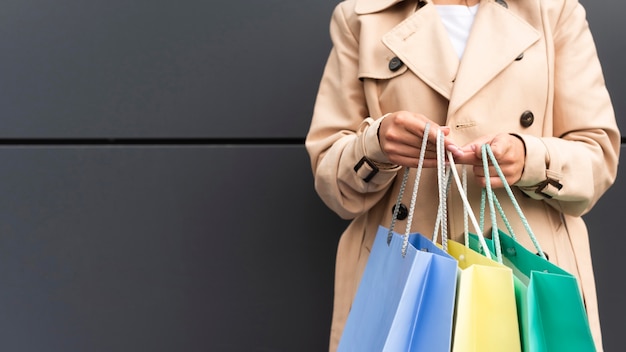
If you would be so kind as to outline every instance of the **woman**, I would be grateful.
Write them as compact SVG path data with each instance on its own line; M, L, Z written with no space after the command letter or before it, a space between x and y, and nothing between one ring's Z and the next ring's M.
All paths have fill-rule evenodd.
M398 190L401 167L416 167L425 123L430 122L432 129L444 131L446 148L454 154L456 163L473 165L474 182L470 182L468 195L474 207L479 203L480 187L484 185L479 146L489 142L540 243L551 261L577 276L581 286L598 351L602 349L594 280L587 230L581 218L610 186L616 177L620 139L612 106L583 7L575 0L475 0L462 1L369 0L345 0L333 12L330 30L333 45L320 85L306 146L311 158L316 190L325 203L341 217L352 221L339 241L336 265L335 296L330 346L331 352L336 349L378 226L389 226ZM434 155L435 133L430 133L426 167L422 176L412 231L427 234L433 232L437 200ZM459 196L449 198L449 234L457 241L463 241L463 212ZM406 219L406 198L400 208L400 219ZM513 222L516 233L525 233L522 224ZM525 246L533 248L525 236L520 236ZM507 214L515 214L513 209L504 204ZM496 175L491 184L502 187ZM404 229L400 220L395 228Z

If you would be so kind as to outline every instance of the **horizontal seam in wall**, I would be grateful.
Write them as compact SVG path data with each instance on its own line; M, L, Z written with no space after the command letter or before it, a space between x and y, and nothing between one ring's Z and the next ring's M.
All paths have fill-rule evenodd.
M305 138L292 137L278 138L194 138L151 138L146 138L0 138L0 146L44 146L48 145L53 146L113 146L117 145L121 146L128 145L146 146L155 145L188 145L209 146L214 145L218 146L229 145L304 145ZM626 144L626 137L621 137L621 145Z
M126 146L176 145L218 146L229 145L304 145L304 138L293 138L288 138L0 138L0 146L106 146Z

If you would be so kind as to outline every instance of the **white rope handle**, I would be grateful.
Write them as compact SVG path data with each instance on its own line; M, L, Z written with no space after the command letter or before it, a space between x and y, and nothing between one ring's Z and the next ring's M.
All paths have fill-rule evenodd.
M464 205L466 209L476 233L479 239L480 243L485 249L485 254L487 258L492 259L492 258L483 234L476 218L472 210L469 202L466 195L463 191L463 185L458 174L454 160L451 152L447 152L448 160L450 164L450 168ZM466 242L466 247L470 244Z
M393 209L393 213L388 233L387 241L388 247L390 244L392 239L393 233L399 212L399 210L401 203L405 190L409 175L410 168L406 167L404 170L404 172L402 180L397 198L396 203Z
M427 123L424 130L422 144L419 157L418 165L417 169L411 198L410 205L405 233L403 241L402 252L402 256L405 256L408 248L408 244L409 236L411 229L417 196L420 181L424 162L428 139L428 135L430 130L430 125L431 124Z
M450 183L449 170L445 165L445 159L444 136L442 131L439 131L437 138L437 170L438 188L439 200L438 209L432 240L435 244L438 240L439 231L442 235L442 249L447 252L448 229L447 204L448 192Z

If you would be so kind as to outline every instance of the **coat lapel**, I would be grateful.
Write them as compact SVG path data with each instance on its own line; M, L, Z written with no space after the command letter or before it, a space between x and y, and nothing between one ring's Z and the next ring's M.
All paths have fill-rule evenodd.
M517 58L521 54L540 38L539 32L511 11L492 0L482 0L473 25L463 57L460 62L452 46L446 30L440 19L435 6L430 2L403 21L383 37L383 43L396 55L421 79L440 94L450 100L449 114L452 114ZM397 1L389 0L378 2L379 7L383 2L388 5Z
M459 61L449 39L445 28L440 20L434 5L428 3L394 28L394 29L383 36L383 43L396 55L421 79L440 94L449 99L452 91L453 81L456 76Z
M526 50L540 38L540 33L529 24L506 8L491 0L482 0L477 14L458 71L450 101L449 114L453 114L457 110L483 87L508 66L515 62L516 58Z
M404 1L402 0L356 0L355 11L358 14L365 14L377 12L381 11L395 4Z

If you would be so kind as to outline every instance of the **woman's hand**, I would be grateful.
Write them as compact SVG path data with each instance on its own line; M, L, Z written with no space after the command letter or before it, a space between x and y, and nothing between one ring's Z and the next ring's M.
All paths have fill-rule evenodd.
M481 187L485 187L486 183L482 159L481 145L485 144L489 144L496 159L509 185L513 184L520 180L524 169L525 159L525 146L522 139L510 134L503 133L492 136L485 136L474 141L462 147L459 152L454 152L454 159L457 164L464 164L473 165L473 169L476 180ZM504 187L502 182L493 166L489 166L490 184L495 188Z
M385 117L380 126L379 133L379 141L382 149L392 163L403 166L412 167L417 167L426 124L430 122L430 130L428 136L428 142L425 155L424 167L436 167L436 142L438 130L443 131L445 137L451 132L448 126L440 126L423 115L406 111L399 111L390 114ZM444 144L447 149L457 153L459 148L452 143L448 138L444 138Z

